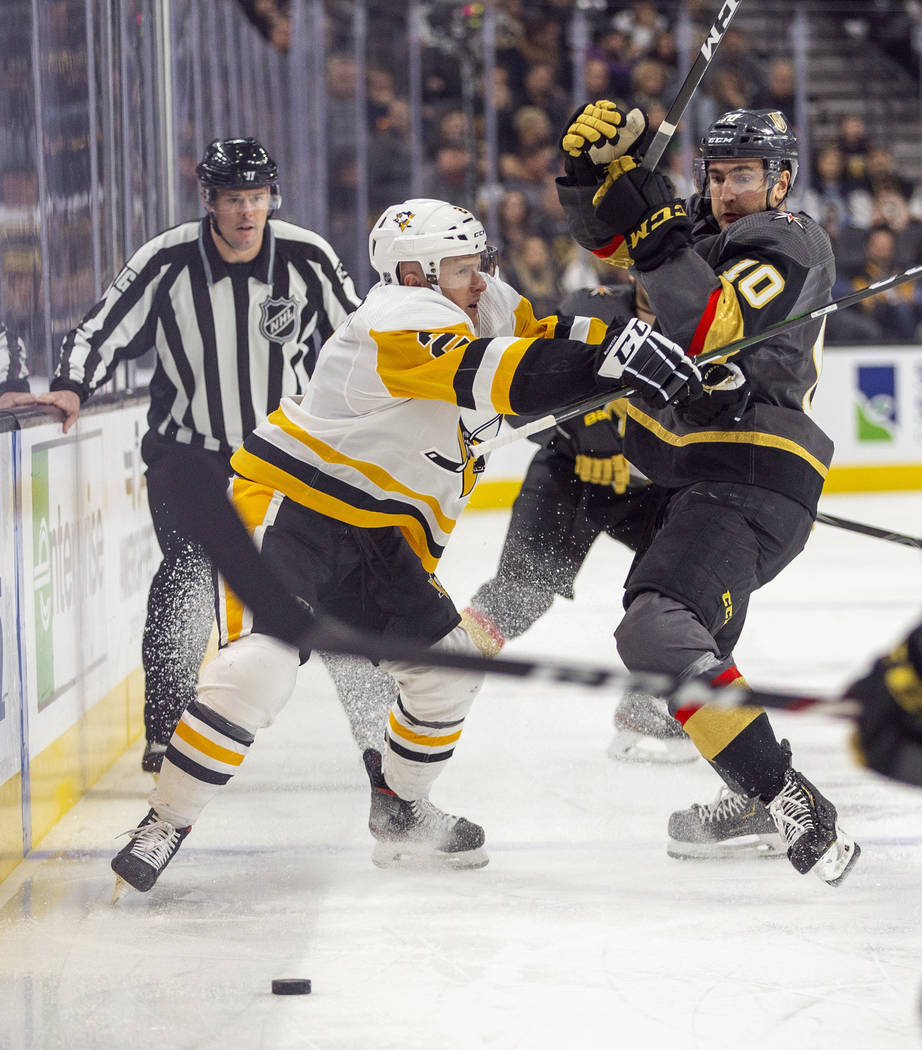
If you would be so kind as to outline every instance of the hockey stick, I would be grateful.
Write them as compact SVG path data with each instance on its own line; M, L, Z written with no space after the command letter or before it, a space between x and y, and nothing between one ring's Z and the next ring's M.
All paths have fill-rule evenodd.
M703 43L695 60L665 117L661 122L650 145L639 166L649 172L655 169L676 131L678 124L689 104L693 95L710 65L733 16L741 5L743 0L725 0Z
M856 304L887 289L918 279L922 274L922 264L879 281L828 304L777 322L754 334L739 339L696 357L695 362L700 365L716 359L732 355L799 326ZM472 447L478 457L585 413L602 407L616 398L631 396L635 392L631 387L610 391L561 408L556 412L532 421L512 431L481 442Z
M816 518L817 522L860 534L885 540L916 549L922 550L922 539L838 517L822 513L818 513Z
M815 710L823 714L852 717L857 713L856 705L818 697L770 690L712 689L700 680L683 684L663 674L632 674L621 668L599 665L570 663L543 658L493 658L440 651L406 639L381 637L315 614L288 593L280 579L267 567L226 495L226 477L202 449L188 448L183 468L170 473L170 504L177 517L178 531L202 545L241 601L251 610L260 630L302 650L313 649L363 657L373 661L396 660L478 674L483 673L519 679L576 685L586 688L614 688L641 691L676 701L685 710L707 703L725 707L752 705L787 711Z

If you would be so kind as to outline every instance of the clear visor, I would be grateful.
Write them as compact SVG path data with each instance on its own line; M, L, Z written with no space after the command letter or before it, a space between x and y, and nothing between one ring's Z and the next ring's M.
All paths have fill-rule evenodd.
M738 167L723 167L719 170L711 170L708 161L698 156L695 160L695 183L698 193L705 199L718 198L726 192L734 196L758 190L770 190L778 180L779 173L774 164L763 162L760 167L748 166L742 164Z
M480 282L482 274L495 276L497 268L498 249L488 245L484 251L478 254L446 258L441 261L438 280L439 288L449 290L462 289Z
M217 190L211 203L212 209L217 213L224 214L243 213L249 211L263 211L276 210L280 206L281 198L280 193L267 186L250 189L229 189Z

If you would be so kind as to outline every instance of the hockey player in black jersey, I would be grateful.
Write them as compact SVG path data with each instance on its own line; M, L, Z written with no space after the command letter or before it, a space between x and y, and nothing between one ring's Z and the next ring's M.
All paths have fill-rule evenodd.
M625 614L615 634L626 667L733 686L745 685L733 657L752 592L778 574L806 545L832 454L832 442L805 413L818 377L824 325L818 320L766 341L738 359L709 364L701 372L706 396L684 406L650 410L631 401L626 412L625 455L654 482L671 490L652 540L635 560L625 585ZM637 110L625 113L614 102L600 101L578 112L562 138L567 172L557 185L573 236L586 248L615 265L631 266L645 287L662 330L694 356L828 301L836 269L828 236L809 216L782 207L798 172L797 142L782 112L735 110L717 118L702 140L698 168L700 194L688 204L676 199L669 180L637 166L646 120ZM726 782L715 802L673 814L669 826L669 853L678 857L785 852L798 872L813 871L829 884L838 884L859 856L859 848L838 824L835 807L795 768L786 742L777 742L764 710L750 706L726 711L705 707L694 713L674 711L692 740Z
M623 402L614 402L533 436L541 446L531 461L514 504L495 576L481 584L462 613L463 623L485 655L496 655L507 642L519 637L549 610L556 595L573 599L575 581L594 542L603 532L635 552L652 526L663 491L630 465L623 455ZM691 761L698 755L681 726L655 697L631 692L618 703L614 715L614 735L607 752L615 760L668 763ZM572 292L560 303L559 315L597 316L610 325L624 325L634 315L651 325L655 320L642 289L632 278L625 282Z

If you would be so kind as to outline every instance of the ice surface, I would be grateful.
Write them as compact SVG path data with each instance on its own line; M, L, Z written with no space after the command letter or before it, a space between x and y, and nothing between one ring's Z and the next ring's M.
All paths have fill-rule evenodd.
M535 1050L630 1047L676 1050L905 1049L921 1042L922 794L860 771L848 756L846 725L809 715L776 717L776 728L793 742L795 762L833 801L865 851L851 877L837 890L796 874L784 859L725 862L678 862L665 857L665 826L671 810L711 798L719 785L705 763L669 768L617 764L606 757L615 698L599 691L490 679L475 705L458 752L433 792L433 801L484 824L492 863L484 870L440 875L377 870L370 864L366 779L322 664L315 659L303 670L297 693L274 726L260 737L237 780L211 804L155 890L111 906L113 837L142 818L150 780L139 770L140 744L125 755L0 888L0 1049L5 1050L256 1050ZM819 525L804 555L755 597L737 657L752 683L835 691L922 613L922 559L917 551ZM616 663L613 640L628 553L603 536L577 583L577 601L561 602L508 652ZM460 606L493 569L507 520L505 513L470 513L462 520L440 576ZM826 498L824 511L922 536L922 499L916 495ZM273 977L310 977L314 991L307 997L272 997Z

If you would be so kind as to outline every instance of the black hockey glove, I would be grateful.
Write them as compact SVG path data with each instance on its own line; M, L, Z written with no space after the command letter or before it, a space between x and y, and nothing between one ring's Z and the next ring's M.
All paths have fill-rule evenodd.
M676 344L664 336L654 332L650 325L638 319L632 319L621 331L613 334L601 347L604 357L598 371L600 376L621 381L624 385L632 388L637 397L655 407L661 408L674 401L696 397L701 393L700 374L692 359Z
M575 452L574 463L574 472L581 482L613 487L617 494L624 494L630 479L630 467L622 454L622 444L617 416L613 418L611 405L592 411L558 425L557 430L569 440Z
M854 742L857 755L861 763L882 774L905 783L922 786L922 624L911 632L905 641L875 663L868 675L852 684L846 691L846 695L860 701L862 706Z
M697 426L721 428L733 426L739 422L749 402L750 390L745 375L736 364L710 363L700 368L702 395L691 401L684 407L683 414L690 422Z
M664 175L638 168L632 157L619 157L610 163L605 181L595 195L593 201L599 223L615 235L622 234L635 268L642 272L654 269L676 251L691 243L691 225L684 203L676 197L672 183Z

